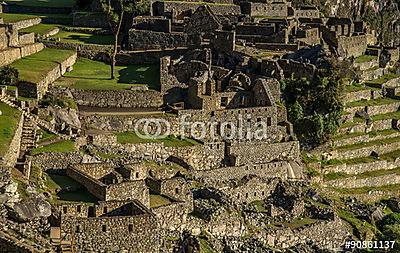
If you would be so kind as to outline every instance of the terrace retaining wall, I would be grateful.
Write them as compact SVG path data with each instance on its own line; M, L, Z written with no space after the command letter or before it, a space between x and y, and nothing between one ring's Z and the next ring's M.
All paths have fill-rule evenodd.
M23 126L24 120L24 116L25 115L21 114L16 130L6 153L2 158L4 162L7 166L14 167L16 163L19 156L22 133Z

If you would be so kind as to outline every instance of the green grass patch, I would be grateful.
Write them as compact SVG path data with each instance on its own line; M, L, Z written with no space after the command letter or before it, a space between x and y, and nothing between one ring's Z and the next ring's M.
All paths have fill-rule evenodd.
M36 154L53 152L62 153L72 152L76 150L75 147L75 143L71 140L64 140L54 143L41 147L34 149L31 152L32 155L36 155Z
M41 51L37 53L18 60L11 64L11 66L17 68L19 72L19 79L25 81L37 83L43 79L48 73L59 65L63 61L75 53L76 51L45 48Z
M112 80L110 78L110 65L104 63L83 58L79 58L74 66L74 70L68 73L54 83L54 85L61 86L66 86L80 90L122 90L129 89L134 86L147 86L151 89L158 90L160 89L159 76L159 67L155 65L138 65L116 66L116 79Z
M299 228L313 224L318 221L318 220L305 217L306 218L301 218L295 219L290 222L286 222L282 223L283 226L288 228L295 229Z
M80 202L93 203L97 201L96 197L89 193L84 186L79 183L68 176L48 174L44 173L45 177L44 183L46 190L50 192L53 197L53 201L60 204L67 202Z
M117 141L122 144L146 143L164 143L165 146L172 147L192 146L194 145L201 144L195 140L188 138L186 138L180 139L176 137L171 135L161 139L144 139L138 136L136 133L132 132L124 132L122 133L117 133Z
M386 170L386 169L377 170L369 171L362 173L354 175L353 174L339 173L329 173L324 175L324 179L327 181L346 178L353 177L357 179L362 179L366 178L377 177L391 174L396 175L400 175L400 168L393 168L395 169L390 169Z
M78 44L93 44L108 45L112 45L114 41L114 37L111 35L97 35L93 34L83 33L64 31L61 30L58 34L57 34L51 37L54 38L59 38L61 42L66 42Z
M43 35L48 33L58 27L58 25L54 24L39 24L37 25L23 29L19 30L21 32L25 33L29 33L34 32L35 34L39 34Z
M383 84L388 81L395 78L400 77L400 75L399 74L389 73L384 75L378 79L366 81L368 82L365 83L375 85L379 85Z
M382 114L371 116L372 121L386 120L393 119L400 119L400 111L395 111L397 112L385 113L387 114Z
M19 120L21 116L21 112L16 109L9 106L1 102L0 103L0 110L2 113L2 115L0 115L0 156L3 156L8 150L8 148L14 136L16 129L17 129Z
M6 23L13 23L25 20L33 19L38 17L37 15L23 14L5 13L0 13L0 17L3 18L3 22Z
M375 60L379 57L371 55L370 55L362 55L356 58L355 59L355 63L362 63L369 62L373 60Z
M171 200L165 197L160 195L150 194L150 206L151 208L155 208L161 206L169 205L171 202Z
M369 142L362 142L354 144L337 147L336 150L341 151L346 151L356 149L373 146L376 145L389 144L393 143L400 142L400 137L392 137L394 138L389 138L385 139L377 140Z
M14 4L24 6L43 7L47 7L52 8L50 7L57 8L72 8L76 1L74 0L6 0L6 3L10 4Z
M369 232L376 233L377 229L372 225L367 222L357 218L354 214L349 211L345 210L337 210L337 213L339 217L349 223L352 227L355 233L359 239L363 239L364 235L371 233Z
M365 99L357 101L350 102L346 104L346 107L350 107L365 106L373 106L389 104L393 103L400 102L400 100L399 99L389 98L380 98L376 99L366 100Z
M72 24L72 16L67 14L52 14L48 13L34 14L25 14L5 13L0 13L0 17L2 17L5 24L6 23L13 23L21 21L39 17L42 18L43 23L47 23L51 21L51 23L68 24Z
M57 138L57 135L47 131L48 130L44 130L40 129L39 133L41 133L41 137L37 143L39 143L37 144L43 143L47 141L53 140L53 139Z

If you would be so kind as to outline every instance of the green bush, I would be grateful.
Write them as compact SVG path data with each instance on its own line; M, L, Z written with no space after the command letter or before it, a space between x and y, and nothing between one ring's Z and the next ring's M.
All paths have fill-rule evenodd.
M14 85L17 83L19 74L17 69L9 66L5 66L5 67L0 68L0 85L5 86L10 85Z
M314 147L328 140L330 136L334 134L339 126L343 108L340 97L343 90L342 84L337 77L325 77L321 75L317 75L313 80L299 79L292 77L281 82L281 87L283 92L283 96L288 112L288 117L294 126L295 132L303 147Z

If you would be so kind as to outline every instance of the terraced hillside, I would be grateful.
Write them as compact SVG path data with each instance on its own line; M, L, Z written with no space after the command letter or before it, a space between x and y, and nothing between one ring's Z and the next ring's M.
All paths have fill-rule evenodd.
M375 196L383 196L387 194L400 191L400 118L400 96L396 91L400 86L400 78L393 74L388 74L380 78L360 84L353 84L347 87L344 98L345 106L345 112L343 116L343 122L337 134L332 139L327 150L319 153L322 162L321 169L324 185L329 189L344 194L353 194Z

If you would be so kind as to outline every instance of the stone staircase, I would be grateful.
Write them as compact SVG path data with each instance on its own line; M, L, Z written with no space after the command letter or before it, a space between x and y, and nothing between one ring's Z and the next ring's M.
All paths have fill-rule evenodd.
M50 232L50 238L51 244L56 251L58 252L65 253L70 253L75 252L73 249L73 241L67 237L70 237L67 235L63 235L61 232L60 227L51 227Z

